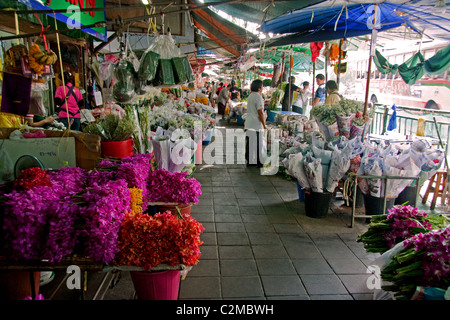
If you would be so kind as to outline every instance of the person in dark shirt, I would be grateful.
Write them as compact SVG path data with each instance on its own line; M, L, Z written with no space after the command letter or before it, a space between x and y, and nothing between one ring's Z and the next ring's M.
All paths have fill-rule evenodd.
M293 77L290 77L290 83L286 84L284 92L284 94L282 102L282 111L291 111L291 109L293 98L293 94L295 91L299 91L300 89L299 87L295 85L295 77L291 76Z

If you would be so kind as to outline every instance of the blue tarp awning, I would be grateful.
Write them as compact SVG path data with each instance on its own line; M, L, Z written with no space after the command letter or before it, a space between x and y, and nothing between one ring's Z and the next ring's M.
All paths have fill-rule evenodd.
M262 33L289 34L274 41L271 45L276 46L297 43L305 43L355 37L372 33L374 18L376 12L375 27L378 32L404 26L418 33L424 30L423 24L432 25L436 29L440 29L444 37L450 38L450 33L448 29L450 19L424 11L422 7L416 7L411 5L383 2L376 5L369 3L360 3L329 7L319 5L300 10L289 12L277 18L264 22L261 27Z

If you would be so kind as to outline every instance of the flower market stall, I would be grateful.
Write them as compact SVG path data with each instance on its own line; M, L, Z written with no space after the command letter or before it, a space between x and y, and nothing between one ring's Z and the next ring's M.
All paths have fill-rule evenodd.
M405 188L412 186L418 192L418 188L436 172L442 164L444 159L444 151L435 147L426 139L420 137L401 143L391 143L384 141L374 144L365 138L371 121L370 117L363 120L362 113L363 107L361 103L343 98L337 105L314 107L311 113L316 123L311 126L311 122L303 121L300 126L303 131L303 135L299 134L293 135L281 151L282 161L288 173L297 180L300 190L305 193L305 206L307 214L318 217L325 217L329 207L323 205L321 213L308 206L312 201L310 197L320 197L322 203L328 203L339 184L343 187L344 198L352 202L352 225L355 217L369 217L383 212L394 205L394 201ZM358 191L357 184L365 201L366 215L355 215L356 198ZM296 122L295 129L300 124ZM288 134L292 134L292 128Z
M49 171L34 167L22 171L9 190L4 190L2 196L2 205L5 209L2 217L1 247L2 271L16 269L37 271L53 269L53 264L62 267L78 262L88 270L100 270L128 266L137 271L150 271L154 268L161 269L167 268L179 270L196 264L200 256L200 244L199 236L204 228L186 212L179 213L176 209L166 210L162 207L157 209L157 213L149 212L149 206L171 204L175 207L181 204L191 205L198 202L202 187L194 178L186 178L186 173L173 173L163 169L155 169L152 154L139 154L128 157L101 161L97 169L89 171L78 167L70 167ZM166 239L167 243L163 245L160 239ZM179 191L174 193L172 188Z

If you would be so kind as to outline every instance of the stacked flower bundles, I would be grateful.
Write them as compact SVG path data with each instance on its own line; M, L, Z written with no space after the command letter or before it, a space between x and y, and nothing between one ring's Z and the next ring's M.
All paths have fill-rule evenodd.
M150 173L148 182L149 194L149 201L154 202L175 203L188 205L193 203L197 205L201 192L201 185L195 178L186 178L187 172L173 172L163 169L158 169Z
M440 215L430 215L413 207L409 206L395 206L387 211L390 212L386 215L378 215L372 216L368 230L364 233L358 236L357 241L363 243L365 248L368 252L383 253L394 247L398 243L415 235L421 233L426 233L436 229L442 228L450 224L450 220L444 216Z
M17 188L4 195L4 206L2 244L3 254L15 260L36 258L47 259L52 263L61 261L65 256L75 253L87 256L100 262L110 262L117 252L117 233L124 215L130 210L130 193L124 180L109 181L105 184L100 185L96 183L87 184L89 172L79 168L66 168L48 173L44 170L33 168L22 171L20 179L29 175L31 181L35 177L29 171L36 173L40 171L36 176L46 177L46 179L41 178L42 185L34 185L27 189ZM22 185L27 184L22 181Z

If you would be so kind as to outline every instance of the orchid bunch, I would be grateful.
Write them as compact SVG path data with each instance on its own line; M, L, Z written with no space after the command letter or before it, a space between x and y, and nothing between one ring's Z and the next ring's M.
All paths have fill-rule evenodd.
M202 225L190 216L180 219L169 212L159 213L152 216L143 214L127 214L124 218L119 232L118 245L119 250L112 264L118 265L137 266L149 271L156 266L163 264L167 264L171 266L182 264L189 266L195 265L198 261L201 255L199 247L202 243L200 236L204 229Z
M170 203L189 204L193 203L197 204L199 200L199 196L201 195L201 185L195 178L186 178L187 172L173 172L163 169L158 169L149 174L148 185L149 194L148 195L150 202L161 202Z
M117 245L118 232L122 221L125 214L130 211L130 193L126 181L122 179L109 181L105 184L99 185L95 183L83 193L80 195L82 203L80 214L83 226L77 233L77 238L84 246L84 254L98 261L109 262L113 259L118 250Z
M421 233L425 233L435 229L441 228L449 224L450 222L445 216L440 215L432 216L411 206L396 206L388 211L388 215L378 215L372 216L368 230L357 238L357 242L362 242L368 252L376 252L383 253L393 247L398 243L415 235Z
M441 230L418 234L406 240L400 245L401 249L387 266L383 268L381 273L382 279L393 284L382 287L386 290L395 292L395 296L399 299L410 299L415 291L417 286L434 287L446 289L450 286L450 228L446 228Z
M52 186L55 190L55 192L59 192L61 196L75 194L80 192L84 190L88 174L87 170L77 167L67 167L48 172L50 182Z
M59 199L56 193L55 194L50 186L34 186L36 187L26 190L12 190L12 192L4 195L5 199L3 203L4 210L3 219L3 247L5 254L15 260L23 258L30 259L40 255L43 248L42 237L46 230L47 222L46 213L50 205Z

